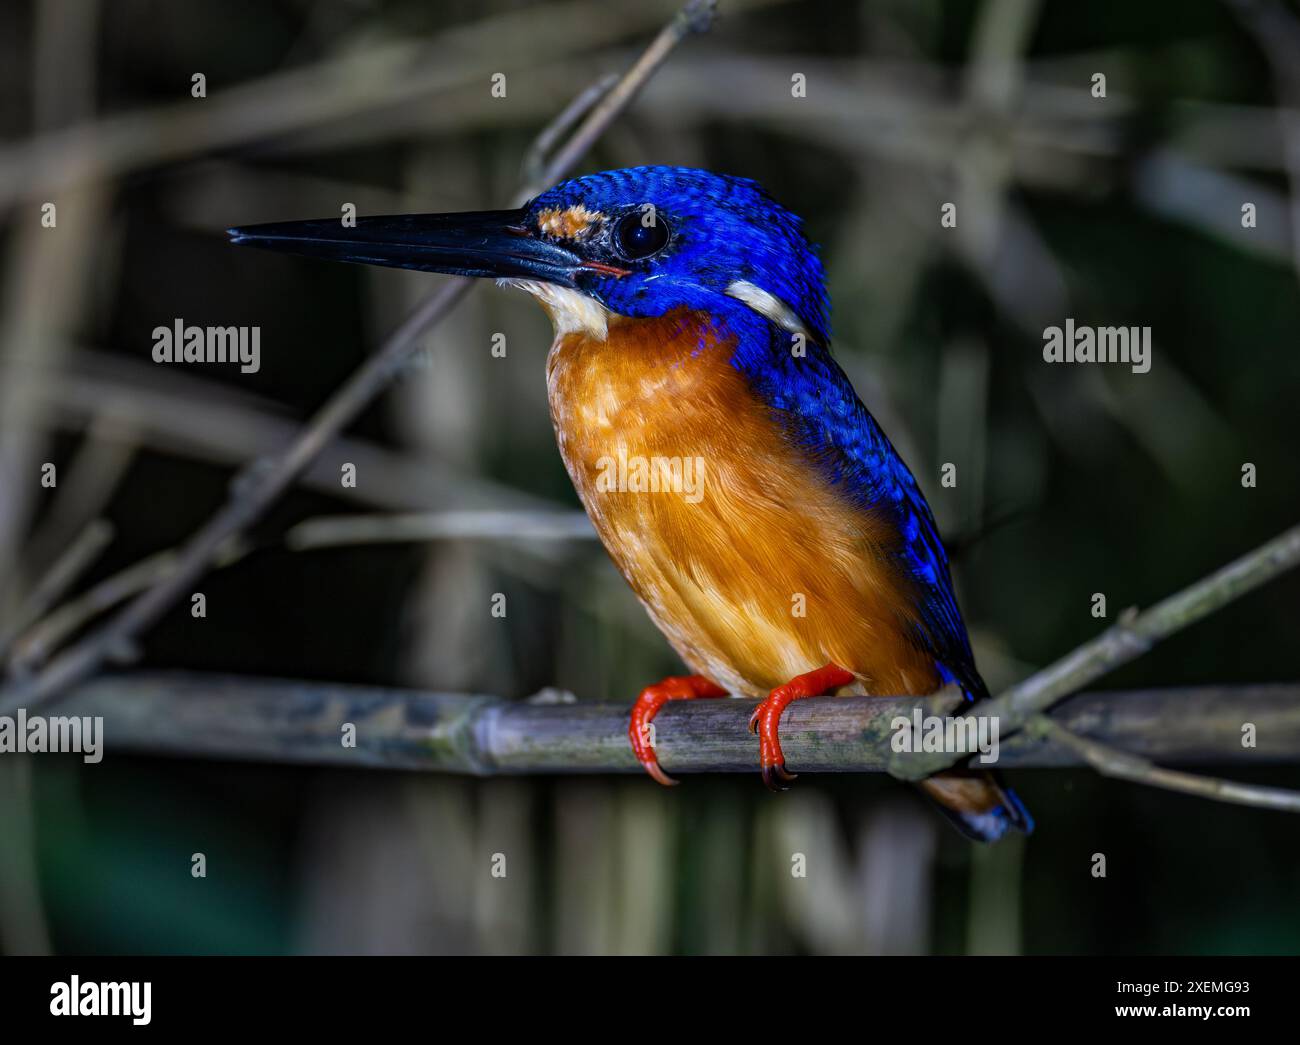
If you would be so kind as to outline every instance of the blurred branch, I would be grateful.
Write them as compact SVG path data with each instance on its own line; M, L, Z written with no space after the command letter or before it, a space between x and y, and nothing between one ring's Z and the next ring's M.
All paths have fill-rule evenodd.
M56 559L72 540L103 515L132 463L139 448L134 427L129 421L119 421L94 412L85 428L84 435L71 460L63 469L63 478L35 533L31 534L25 552L29 569L39 570ZM51 408L48 404L41 412L38 423L48 426Z
M1274 261L1291 262L1292 223L1288 218L1289 202L1287 195L1259 179L1252 180L1220 169L1200 165L1172 150L1158 148L1139 161L1134 169L1132 185L1135 198L1151 213L1202 231L1218 239L1230 242L1235 249ZM1223 208L1222 200L1251 201L1257 206L1257 224L1252 228L1243 228L1239 208Z
M609 46L653 23L657 4L613 6L572 1L497 15L429 39L374 44L173 105L115 115L0 148L0 206L40 192L53 195L72 185L258 143L268 154L299 153L401 138L534 124L550 110L555 96L590 91L589 76L573 58L581 49ZM645 100L653 118L691 129L722 120L732 125L770 129L835 148L948 170L985 117L978 106L954 104L950 71L937 63L831 58L801 52L758 57L717 50L676 65ZM1031 62L1016 104L1001 129L1017 180L1026 184L1078 187L1092 176L1097 161L1127 156L1129 123L1140 114L1140 101L1113 88L1103 106L1072 82L1086 53L1063 62L1040 58ZM1188 99L1172 102L1166 144L1201 162L1225 169L1287 169L1282 127L1300 120L1298 111ZM489 72L517 66L529 67L530 91L501 107L480 85ZM781 104L771 91L794 67L803 70L819 87L795 108ZM766 4L774 0L732 0L729 13ZM502 54L509 41L523 41L528 51ZM1002 87L999 73L987 81L995 92ZM421 105L434 96L441 104Z
M1282 147L1282 157L1290 198L1291 240L1292 261L1296 274L1300 278L1300 115L1296 111L1300 103L1300 20L1281 3L1256 0L1228 0L1264 55L1273 77L1278 106L1277 117Z
M973 137L982 133L984 113L955 94L951 69L937 64L870 57L836 58L797 52L760 56L729 51L714 46L677 61L647 88L642 116L658 132L703 132L719 123L778 134L861 159L884 159L946 173ZM998 130L1018 184L1079 191L1129 176L1134 131L1150 129L1143 123L1144 101L1112 84L1102 105L1079 82L1078 61L1060 70L1048 59L1030 61L1020 91ZM589 88L588 74L566 57L530 72L530 94L501 107L474 84L451 89L440 106L392 109L363 120L333 123L267 144L264 151L277 155L316 154L342 145L377 144L410 137L525 128L544 118L555 94L576 94ZM1218 170L1282 170L1287 166L1278 120L1300 118L1298 111L1193 99L1171 99L1160 145L1188 160ZM803 70L818 87L795 106L787 105L790 69Z
M97 678L73 689L59 713L103 716L106 749L191 756L487 774L526 773L641 772L626 738L630 703L507 701L496 697L189 673L133 673ZM1051 721L1071 734L1175 762L1267 765L1300 762L1300 684L1097 692L1075 696L1051 711ZM886 753L894 718L941 706L934 698L840 697L798 701L787 710L782 720L782 744L792 769L813 772L883 772L891 768ZM656 719L656 750L667 771L754 772L757 762L757 740L746 730L752 700L670 702ZM1058 768L1090 764L1073 742L1025 733L1001 741L998 766ZM1240 725L1247 720L1257 725L1258 748L1243 748ZM344 747L341 729L346 722L356 726L356 747Z
M967 147L954 154L952 169L959 197L957 235L970 264L976 268L987 266L999 241L1006 193L1014 168L1007 128L1022 91L1024 70L1023 52L1037 23L1038 0L987 0L980 9L967 73L966 104L976 129Z
M598 536L584 511L555 511L467 510L389 515L331 516L305 520L293 526L285 535L285 546L294 551L351 544L400 543L450 539L492 540L594 540Z
M596 534L586 514L580 511L466 510L391 515L327 516L305 520L291 528L284 537L286 549L297 552L360 544L421 542L446 539L522 542L577 540L595 540ZM6 670L16 677L26 677L43 665L62 644L101 614L169 578L181 562L180 549L166 549L110 575L42 617L52 603L51 599L34 600L0 643L0 660L13 645ZM248 542L233 537L210 566L224 569L240 562L255 548Z
M187 456L222 465L238 465L274 454L292 442L301 424L271 402L220 383L186 374L169 372L124 358L88 352L74 354L53 387L15 377L19 391L41 398L44 422L66 428L97 427L93 437L100 441L128 439L158 453ZM410 510L468 506L540 511L560 507L556 503L484 477L453 469L437 459L389 448L364 439L342 436L333 439L295 480L310 489L370 507ZM343 487L338 480L344 462L354 464L361 479L355 487Z
M81 182L105 180L136 170L290 135L352 117L368 118L381 111L425 102L458 86L484 83L491 73L514 66L534 64L540 56L571 61L583 49L613 44L662 20L663 2L615 6L590 0L571 0L494 14L428 38L367 45L312 63L214 91L209 97L108 117L46 134L0 150L0 206L25 197L38 189L48 199Z
M55 228L44 228L35 211L23 215L10 238L0 313L0 501L0 614L7 608L2 603L22 586L20 549L43 488L40 466L48 461L43 421L45 397L55 395L56 377L66 341L66 330L77 322L88 293L88 276L98 238L96 232L103 215L104 193L92 190L58 200Z
M106 193L95 186L61 197L48 228L33 208L15 217L7 261L0 338L0 514L0 623L4 645L27 621L38 615L102 548L108 537L104 529L84 536L15 610L12 602L28 587L28 570L19 553L37 503L37 465L47 453L41 407L15 388L15 375L29 373L38 387L52 385L66 331L79 325L89 294L88 274L93 265L106 207ZM49 0L36 7L32 42L32 123L37 132L47 132L65 122L87 118L94 108L100 4L95 0ZM31 760L15 759L0 772L0 831L7 840L0 855L0 936L11 953L43 954L52 951L39 877ZM55 164L54 174L84 161L88 150L80 148Z
M44 664L55 650L96 617L144 591L165 581L176 569L180 559L178 549L167 549L142 559L100 581L39 619L16 637L6 667L9 674L20 679L25 678ZM243 559L249 548L237 540L230 543L214 563L213 567L226 567Z
M687 0L671 21L661 31L624 74L599 98L571 136L560 145L541 171L538 180L527 187L521 195L523 201L554 183L583 156L634 98L667 58L686 37L710 30L716 11L716 0Z
M201 576L234 538L252 524L349 422L399 373L428 330L466 293L472 281L459 277L444 282L327 401L286 450L276 456L250 465L232 484L228 502L184 545L175 569L135 599L106 624L57 656L35 676L14 680L0 692L0 714L44 700L93 673L116 652L130 647L138 634L158 620L197 578ZM645 81L684 38L709 27L714 5L710 0L689 0L606 96L600 101L546 165L546 183L525 186L521 195L527 199L564 175L632 99Z
M105 519L96 519L86 526L39 579L18 609L0 628L0 662L4 659L15 637L46 613L56 602L96 560L112 539L115 528Z
M68 186L258 143L271 153L363 143L411 135L527 124L544 116L557 93L586 93L589 72L575 72L574 56L585 48L610 46L656 21L659 4L612 5L574 0L495 15L425 39L367 43L352 50L171 105L109 116L0 148L0 204L13 203L37 191L56 195ZM659 118L688 128L722 119L734 125L771 128L827 145L949 169L986 116L979 105L954 105L950 71L938 63L848 60L796 53L757 57L717 52L683 64L656 86L647 106ZM1127 124L1140 110L1138 101L1113 88L1103 106L1076 86L1080 63L1113 59L1083 52L1060 59L1034 59L1013 111L1004 114L1005 154L1020 182L1076 186L1089 177L1091 161L1128 153ZM1189 100L1175 102L1166 144L1223 168L1288 168L1285 128L1299 119L1294 102L1288 110ZM977 45L993 59L1032 23L1032 5L1016 1L987 7ZM493 70L528 67L531 89L509 106L497 105L480 84ZM770 87L785 80L791 67L804 70L819 87L796 108L777 104ZM996 103L1006 86L1010 65L986 61L970 87ZM729 13L765 4L773 0L732 0ZM441 105L420 104L435 96Z
M543 179L547 158L563 135L569 132L579 119L587 115L596 104L607 95L619 80L618 74L607 74L599 79L574 99L536 139L529 150L521 167L521 179L526 184L540 183Z

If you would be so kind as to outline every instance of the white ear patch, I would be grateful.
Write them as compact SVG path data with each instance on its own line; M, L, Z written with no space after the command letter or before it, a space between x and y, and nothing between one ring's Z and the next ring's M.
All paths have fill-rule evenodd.
M734 281L725 290L726 294L742 302L752 309L790 332L803 335L807 340L815 340L794 311L784 302L765 290L747 281Z
M607 339L609 311L599 302L578 290L538 281L517 279L500 279L498 285L512 286L526 291L536 297L551 318L557 338L569 333L582 333L602 341Z

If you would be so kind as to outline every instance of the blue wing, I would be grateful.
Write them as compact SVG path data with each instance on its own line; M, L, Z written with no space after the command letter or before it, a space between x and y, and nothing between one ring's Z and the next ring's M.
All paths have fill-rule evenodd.
M899 546L893 550L898 568L915 586L917 615L913 624L917 645L931 653L940 676L959 685L971 700L983 699L989 693L976 668L962 616L955 599L947 555L932 512L915 479L828 350L810 341L801 357L790 352L790 334L767 324L766 352L738 352L735 361L774 410L792 438L804 448L829 481L866 510L886 513L900 535Z

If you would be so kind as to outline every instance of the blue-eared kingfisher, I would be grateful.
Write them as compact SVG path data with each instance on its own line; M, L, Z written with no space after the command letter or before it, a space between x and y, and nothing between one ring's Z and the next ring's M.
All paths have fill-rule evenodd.
M751 180L687 168L648 166L590 174L563 182L516 210L284 222L231 229L232 242L314 257L494 279L533 294L553 320L554 338L546 364L550 410L563 462L604 546L655 622L694 674L668 678L643 690L629 715L629 740L640 763L659 783L674 783L658 765L649 724L665 701L737 695L760 699L751 718L763 779L774 790L789 781L777 727L791 701L820 695L925 695L953 683L972 703L987 697L953 591L948 560L931 511L916 481L831 354L824 268L799 219ZM1022 804L993 774L953 770L920 785L968 837L988 841L1033 824Z

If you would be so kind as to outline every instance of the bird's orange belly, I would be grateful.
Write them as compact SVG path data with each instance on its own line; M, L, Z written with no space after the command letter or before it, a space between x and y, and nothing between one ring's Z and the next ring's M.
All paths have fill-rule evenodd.
M670 642L691 668L737 693L761 695L796 675L834 662L860 679L852 691L881 695L930 692L940 684L932 661L909 640L909 598L889 557L898 537L880 518L849 503L824 482L786 439L728 359L730 352L693 313L679 313L657 319L632 320L611 316L605 341L586 333L560 334L547 361L550 405L560 449L576 489L607 550Z

